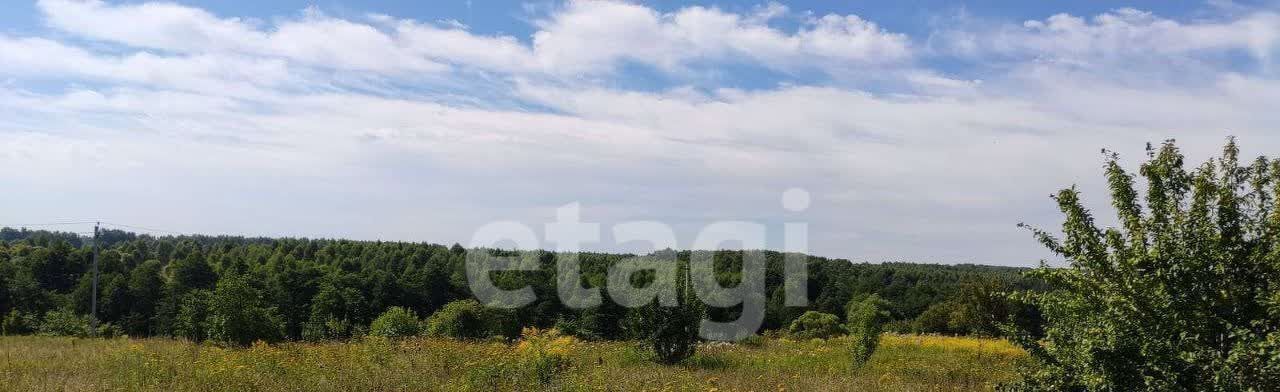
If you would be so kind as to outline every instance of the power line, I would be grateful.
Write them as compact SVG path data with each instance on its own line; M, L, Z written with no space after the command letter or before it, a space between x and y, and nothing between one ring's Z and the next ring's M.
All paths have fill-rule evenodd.
M37 226L57 226L80 225L97 224L141 231L178 235L186 235L187 233L172 230L160 229L148 227L102 221L60 221L56 222L34 223L0 223L0 227L6 227L21 228ZM90 232L75 232L75 234L85 234Z
M71 225L92 224L96 221L72 221L70 222L60 222L38 223L0 223L0 226L5 227L17 227L40 226L48 226Z
M109 222L101 222L105 225L131 229L147 231L163 233L179 235L183 235L187 233L185 233L176 231L160 229L151 228L139 226L122 224Z

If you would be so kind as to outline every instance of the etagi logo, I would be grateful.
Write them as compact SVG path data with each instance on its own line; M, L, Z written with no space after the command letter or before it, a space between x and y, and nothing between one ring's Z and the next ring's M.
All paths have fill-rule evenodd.
M704 305L723 308L742 306L739 319L729 322L720 322L703 318L699 331L703 339L735 341L752 335L763 324L766 298L765 285L766 262L764 253L753 249L766 249L766 224L747 221L718 221L702 227L692 244L692 249L708 249L691 252L685 276L673 252L660 252L617 262L608 269L606 289L611 300L622 306L636 308L657 302L660 306L679 306L677 284L682 278ZM470 243L471 248L491 248L501 243L514 243L518 250L553 249L557 252L556 263L557 294L564 305L576 309L600 306L603 300L601 288L582 286L578 254L585 243L600 242L601 224L580 221L580 203L570 203L556 209L556 221L544 225L545 238L555 247L543 247L532 228L522 222L502 221L484 225L475 232ZM467 275L473 295L488 306L516 309L534 302L537 298L533 288L502 289L492 281L491 273L499 271L531 271L540 269L537 259L515 256L496 256L487 252L472 251L467 254ZM785 306L807 306L807 265L808 223L787 221L783 225ZM612 235L617 243L645 242L655 249L678 249L675 232L670 225L655 221L630 221L611 226ZM713 250L731 243L737 243L743 250L739 285L724 288L716 278ZM782 192L781 206L789 212L801 212L809 208L810 194L803 189L792 188ZM654 282L637 288L632 283L632 275L649 270Z

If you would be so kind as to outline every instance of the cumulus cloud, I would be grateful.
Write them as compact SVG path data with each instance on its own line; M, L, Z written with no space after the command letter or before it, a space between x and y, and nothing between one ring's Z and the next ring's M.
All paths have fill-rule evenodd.
M815 66L884 64L900 62L910 56L909 41L905 35L887 32L871 22L854 15L829 15L807 18L797 32L790 33L771 27L768 22L788 12L784 6L772 4L747 15L726 12L719 9L693 6L670 13L662 13L643 6L617 2L572 1L561 11L538 23L540 29L532 39L538 62L545 68L570 72L586 72L612 68L623 60L651 65L666 70L679 70L693 62L735 59L783 70Z
M196 54L179 56L163 56L145 52L139 52L123 55L95 53L82 48L43 38L13 37L0 34L0 71L9 75L38 80L58 80L75 79L89 81L149 86L200 92L214 95L231 94L246 96L268 94L264 89L285 87L299 82L298 76L291 73L285 62L276 59L229 55Z
M112 5L99 0L40 0L37 4L50 26L91 39L118 43L129 46L183 53L233 53L284 58L311 66L382 72L433 72L447 69L444 65L406 51L396 39L366 24L328 17L314 10L307 11L301 18L290 19L267 30L239 18L220 18L204 10L170 3L144 3L133 5Z
M1249 152L1275 151L1280 115L1268 106L1280 99L1280 81L1261 67L1212 60L1226 52L1244 52L1253 63L1267 64L1276 45L1274 12L1252 11L1188 21L1132 10L990 25L955 24L921 39L890 31L857 15L815 15L770 2L741 12L694 6L665 10L624 2L568 2L530 16L535 31L528 37L481 33L459 23L427 22L388 15L343 20L314 9L264 20L230 17L174 3L39 0L40 17L54 32L25 36L0 34L0 167L0 182L23 192L0 192L0 204L33 206L10 214L15 218L100 217L185 231L277 234L465 242L471 230L493 220L522 219L538 226L562 203L582 202L586 220L657 220L675 224L685 247L701 225L714 220L807 221L815 253L860 259L1027 264L1045 254L1013 224L1023 220L1051 228L1057 216L1045 194L1077 182L1105 213L1095 152L1104 146L1137 160L1145 143L1176 136L1192 156L1211 155L1228 133L1240 136ZM902 84L874 85L818 77L754 89L727 83L685 83L681 75L718 70L734 64L804 76L870 68L897 76ZM636 64L673 77L674 83L637 89L627 69ZM813 194L812 208L799 213L780 208L780 193L799 186ZM952 59L984 64L960 70L934 65Z
M222 18L201 9L168 3L111 4L98 0L39 0L38 5L50 26L82 37L138 47L182 53L226 52L285 58L305 65L378 72L437 72L446 70L448 64L494 71L564 75L609 73L625 62L649 65L668 72L681 71L689 63L744 58L750 62L782 70L856 64L886 64L899 62L911 56L907 36L891 33L855 15L809 16L798 30L790 32L770 27L769 21L789 11L774 3L748 14L729 13L720 9L692 6L666 14L641 5L612 1L572 1L535 22L539 29L526 43L515 37L476 35L456 23L426 23L377 14L365 21L332 18L315 9L269 26L238 18Z
M1269 11L1252 12L1232 18L1184 22L1161 17L1148 12L1130 8L1123 8L1087 18L1068 14L1056 14L1042 20L1029 20L1019 24L998 24L994 29L969 26L940 32L935 38L944 50L971 56L981 57L995 55L1085 63L1134 59L1143 57L1158 56L1163 61L1178 57L1189 58L1216 56L1236 52L1268 65L1276 52L1280 50L1280 14Z

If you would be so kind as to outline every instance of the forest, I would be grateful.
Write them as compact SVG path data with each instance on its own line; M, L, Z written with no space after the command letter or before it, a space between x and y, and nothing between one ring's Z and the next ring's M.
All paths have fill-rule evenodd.
M471 298L464 265L468 251L502 252L422 243L213 236L157 236L105 229L100 234L99 328L107 335L170 336L202 340L208 337L208 320L224 305L241 314L260 314L263 321L246 341L321 340L346 339L366 333L372 321L391 307L400 307L426 317L452 302ZM849 299L874 294L887 301L891 319L885 328L898 332L999 336L999 324L1013 320L1034 328L1039 321L1035 308L1009 301L1008 292L1042 289L1042 283L1025 276L1026 268L896 263L871 264L808 256L808 307L784 307L781 280L783 254L765 251L768 302L763 330L783 330L808 310L843 316ZM93 251L90 238L69 233L0 228L0 303L4 333L83 334L91 304ZM627 340L629 309L606 299L601 307L577 311L563 305L555 294L555 252L527 251L520 256L536 259L542 270L498 273L499 284L514 287L529 285L540 295L535 303L511 311L498 334L514 337L522 327L557 327L584 339ZM609 265L636 255L585 253L579 255L585 285L604 286ZM717 272L729 280L744 252L716 251ZM709 309L712 317L732 318L734 309ZM668 251L675 258L688 261L691 252Z

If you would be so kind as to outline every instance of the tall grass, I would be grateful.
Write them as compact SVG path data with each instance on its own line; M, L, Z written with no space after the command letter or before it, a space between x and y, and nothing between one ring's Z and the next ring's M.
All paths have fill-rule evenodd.
M646 352L626 342L582 342L571 345L563 369L550 378L533 368L515 345L498 342L472 343L433 339L392 340L373 338L356 343L257 345L244 349L232 349L161 339L136 340L124 339L104 340L40 337L0 337L0 389L31 391L96 391L100 390L193 391L509 390L792 391L856 390L861 391L949 391L992 390L996 384L1011 379L1027 355L1004 341L987 339L886 335L874 357L865 366L853 367L846 338L808 341L766 340L758 346L705 344L695 357L678 366L664 366L647 361Z

